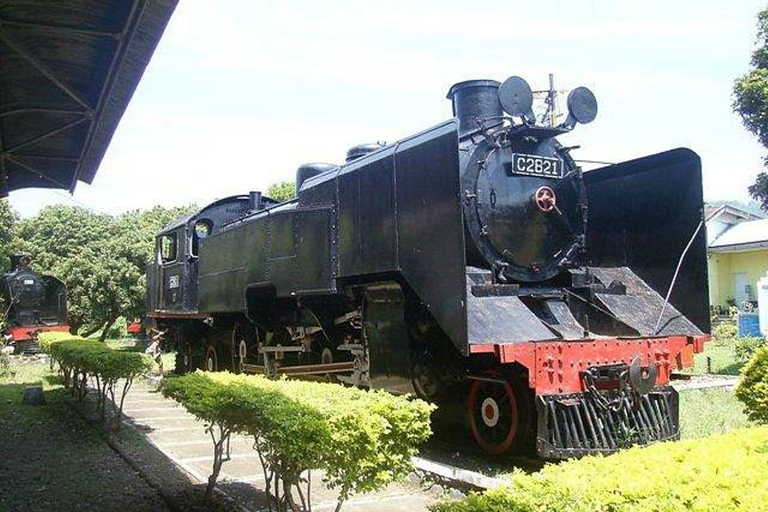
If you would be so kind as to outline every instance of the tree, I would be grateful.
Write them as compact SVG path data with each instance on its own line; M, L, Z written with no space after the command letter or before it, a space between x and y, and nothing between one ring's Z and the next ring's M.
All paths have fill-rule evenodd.
M755 135L763 146L768 147L768 8L758 13L756 48L752 54L750 71L736 80L733 89L733 110L740 115L746 129ZM756 182L747 189L753 198L761 203L763 210L768 211L768 174L764 170L758 174ZM764 160L764 165L768 168L768 156Z
M45 208L35 217L19 222L18 232L25 250L33 255L36 267L40 272L52 274L67 284L69 323L74 333L83 328L82 334L88 336L101 329L103 338L119 317L134 318L141 316L145 309L146 286L145 269L154 252L155 233L172 220L197 209L193 206L169 209L157 206L149 210L129 212L117 217L90 211L85 208L57 205Z
M16 225L18 222L18 216L6 199L0 199L0 274L9 266L9 258L18 244L16 238Z
M266 195L272 199L282 202L290 200L296 197L296 192L295 183L292 181L283 181L272 184L268 187Z
M97 330L101 324L94 325L98 319L105 315L95 307L96 289L96 278L100 273L97 268L110 257L100 247L115 234L114 220L110 215L96 213L81 207L56 205L44 208L34 217L21 221L17 229L24 251L32 254L36 271L56 276L66 284L68 289L68 308L69 324L75 334L84 324L94 327L85 333L89 335Z
M6 269L9 264L9 257L13 251L13 247L15 243L15 227L18 220L18 216L6 199L0 199L0 275ZM3 329L6 317L7 307L0 296L0 331Z

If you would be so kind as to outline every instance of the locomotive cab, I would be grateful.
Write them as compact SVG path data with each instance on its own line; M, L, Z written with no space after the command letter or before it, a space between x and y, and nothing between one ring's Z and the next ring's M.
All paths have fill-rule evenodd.
M245 195L232 196L217 201L201 209L193 214L181 217L165 226L156 236L154 261L147 266L148 295L148 308L151 316L161 317L166 313L187 313L198 314L198 266L204 240L216 233L226 225L253 212L261 210L278 202L255 192Z

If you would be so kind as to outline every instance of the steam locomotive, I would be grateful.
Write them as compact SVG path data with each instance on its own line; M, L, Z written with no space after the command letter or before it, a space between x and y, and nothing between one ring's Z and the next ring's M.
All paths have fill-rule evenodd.
M589 90L580 86L567 96L568 116L559 125L534 114L534 94L524 79L513 76L505 81L475 80L454 84L447 95L453 106L453 119L392 144L367 144L350 148L343 165L309 163L296 170L297 198L281 204L257 192L221 199L163 229L157 236L157 256L147 269L149 315L161 329L169 329L178 351L177 372L199 368L309 377L414 394L438 404L443 417L461 422L481 448L492 454L532 450L545 458L564 458L678 437L678 394L668 385L673 370L691 365L693 353L701 350L710 330L700 160L694 152L682 148L585 172L557 137L595 119L598 102Z
M0 276L0 306L6 314L4 334L7 343L14 345L16 352L38 351L37 336L40 332L54 331L68 331L66 289L64 283L52 276L39 274L31 268L31 256L24 254L15 254L11 256L11 268Z

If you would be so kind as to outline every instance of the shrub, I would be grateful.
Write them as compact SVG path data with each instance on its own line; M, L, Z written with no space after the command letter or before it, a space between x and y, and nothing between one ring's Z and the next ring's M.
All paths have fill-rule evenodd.
M514 473L508 483L481 494L472 494L463 500L438 504L431 509L436 512L513 512L556 511L583 512L675 511L721 512L736 511L751 512L764 511L768 502L768 482L765 478L765 470L768 465L768 426L733 431L727 434L695 440L661 443L646 447L637 447L606 457L594 456L549 466L534 474Z
M8 355L4 353L0 352L0 378L3 378L7 377L12 376L12 371L10 367L10 359Z
M37 338L41 351L48 353L48 350L52 344L63 340L72 339L76 337L71 334L67 332L53 331L49 331L38 334Z
M151 359L143 354L131 352L116 351L97 341L78 337L64 333L43 333L39 341L42 350L50 355L53 362L58 363L65 385L78 400L83 400L88 390L88 378L93 379L99 392L98 403L102 420L106 417L105 413L107 397L110 397L119 427L125 397L136 377L150 370L152 366ZM116 396L116 389L120 381L122 385L122 392L118 400Z
M735 354L738 360L743 361L748 361L758 349L766 345L766 341L764 338L754 337L746 337L742 338L738 338L735 343Z
M745 406L745 411L749 419L762 423L768 423L768 347L763 347L756 351L750 360L742 370L742 378L736 389L736 396Z
M729 345L733 343L738 334L738 328L734 319L729 319L723 321L717 325L713 331L712 341L714 345L722 346Z
M214 465L206 495L209 497L223 462L225 443L232 431L252 435L265 473L266 489L279 509L299 510L308 508L312 470L323 470L325 485L340 488L339 507L352 493L371 491L403 478L412 470L411 458L431 433L429 419L433 407L425 402L396 396L380 391L369 391L332 384L229 374L197 372L180 377L172 378L163 384L163 393L179 401L193 414L209 423L208 430L214 442ZM306 495L301 485L306 483ZM300 503L294 502L297 495Z

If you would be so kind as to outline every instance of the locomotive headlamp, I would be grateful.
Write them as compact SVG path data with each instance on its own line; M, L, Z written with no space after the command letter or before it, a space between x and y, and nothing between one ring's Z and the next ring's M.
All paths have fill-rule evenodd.
M583 124L591 123L595 118L597 114L597 102L593 93L587 87L578 87L569 93L567 100L567 106L569 113L569 121L574 121ZM571 125L575 123L566 122Z
M529 85L523 78L516 76L512 76L503 82L498 91L499 101L504 111L513 116L521 116L529 118L533 117L532 107L533 101L533 94Z

